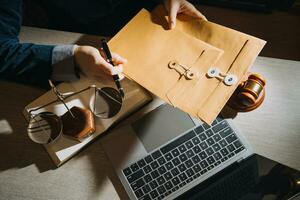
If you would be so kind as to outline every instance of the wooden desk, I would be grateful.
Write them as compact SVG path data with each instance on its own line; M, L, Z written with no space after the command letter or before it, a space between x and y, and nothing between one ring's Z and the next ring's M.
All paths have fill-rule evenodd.
M0 81L0 195L0 199L82 199L124 199L128 198L116 176L101 146L101 137L87 148L58 169L52 163L42 146L32 143L28 138L26 132L26 123L21 113L25 105L43 93L44 91L26 86ZM267 82L267 94L264 104L258 109L248 113L239 113L235 120L237 124L253 146L256 153L297 169L300 170L300 109L298 105L300 78L300 62L259 57L251 70L265 75ZM84 36L80 34L45 30L23 27L21 34L21 41L52 44L62 44L73 43L79 40L83 43L93 43L101 38L92 36ZM11 126L11 131L6 122Z
M300 93L300 62L262 57L258 57L251 71L262 74L267 79L266 92L266 97L262 105L256 110L246 113L239 113L234 120L244 134L253 146L256 153L299 170L300 170L300 109L299 105Z

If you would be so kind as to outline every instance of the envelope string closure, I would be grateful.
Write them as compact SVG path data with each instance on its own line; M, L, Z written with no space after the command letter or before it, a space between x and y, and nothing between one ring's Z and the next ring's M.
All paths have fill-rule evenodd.
M216 78L222 81L227 85L229 86L233 85L237 83L237 76L236 76L232 74L227 74L221 73L219 69L217 68L210 68L207 73L207 76L210 78Z
M173 69L179 73L180 75L185 77L186 79L191 80L196 77L195 73L194 73L190 70L184 66L180 64L178 63L180 62L174 61L170 61L168 65L169 68L172 69Z

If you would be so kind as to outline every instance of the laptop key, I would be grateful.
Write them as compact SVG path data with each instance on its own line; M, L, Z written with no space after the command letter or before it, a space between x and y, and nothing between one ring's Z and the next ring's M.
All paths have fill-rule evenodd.
M183 162L187 160L188 159L186 155L185 154L181 154L179 157L180 161Z
M185 164L187 167L188 168L192 167L194 165L192 161L190 159L186 161Z
M157 161L153 161L150 165L151 166L153 170L159 167L159 163L158 165Z
M138 190L137 190L134 192L137 198L141 198L144 194L142 190L140 189Z
M172 161L169 162L165 165L167 169L167 170L171 170L174 166L171 162Z
M164 187L165 186L159 186L157 189L157 190L159 194L162 194L167 191L166 190Z
M208 163L204 160L200 162L200 165L203 169L207 167L208 165Z
M193 179L193 177L189 177L186 181L188 183L192 181Z
M157 159L157 160L160 165L164 165L162 164L166 163L166 161L164 157L161 157Z
M234 157L234 153L232 152L228 154L228 156L230 159L233 155Z
M227 143L224 139L219 142L219 143L223 149L227 144Z
M204 127L202 125L198 126L198 127L194 129L197 134L199 134L203 132L204 131Z
M167 190L169 190L173 188L173 186L171 182L172 181L169 181L164 184L164 185ZM167 195L168 195L168 194L167 193Z
M127 168L123 170L124 175L127 176L131 174L132 172L130 168L128 166Z
M171 180L174 186L178 185L180 182L179 178L177 177L175 177ZM177 187L176 186L176 188L177 188ZM178 189L179 189L179 188L178 187Z
M186 172L186 173L188 177L192 177L195 173L192 169L188 169Z
M150 186L148 184L144 186L143 185L142 189L145 194L149 193L151 190Z
M173 192L171 190L172 188L166 192L165 193L164 195L167 196L171 194ZM165 187L166 189L166 186Z
M169 180L173 177L171 173L169 172L168 172L164 174L164 178L167 180Z
M215 166L219 166L217 165L221 164L221 161L217 161L214 165Z
M143 179L141 179L143 178L139 179L131 184L132 189L135 190L136 190L141 187L145 185L145 183Z
M143 167L147 164L146 163L144 159L143 159L139 160L137 163L141 169Z
M212 155L214 152L212 148L210 147L208 148L207 148L205 152L208 154L206 155Z
M209 170L205 169L201 171L200 174L202 175L208 171Z
M178 167L181 173L182 172L186 170L186 167L183 163L178 166Z
M164 194L161 194L157 199L157 200L161 200L165 197Z
M140 200L151 200L151 196L150 198L149 194L146 195L139 199Z
M213 132L210 128L209 130L206 130L205 133L207 137L209 137L213 136L214 133Z
M218 152L217 152L212 156L217 160L218 160L222 158L221 154Z
M193 169L195 173L199 172L201 169L200 165L199 164L195 164L197 165L193 166Z
M228 142L226 143L231 143L236 140L237 140L237 138L235 134L232 134L230 135L224 139Z
M192 159L194 163L195 164L196 164L201 161L201 160L198 155L195 155Z
M146 165L143 169L145 173L150 173L152 170L150 166L148 165Z
M240 148L236 150L235 149L235 154L239 153L240 152L246 148L242 147Z
M179 177L181 181L185 181L187 178L186 174L184 172L180 174Z
M223 156L225 156L229 154L228 150L224 148L225 149L221 149L221 151L220 151Z
M206 155L205 151L202 151L199 155L202 160L206 158L207 158L207 153Z
M152 153L152 157L155 159L160 158L158 157L162 156L161 152L158 150Z
M212 127L213 132L216 133L227 127L228 127L228 125L226 121L223 121L218 124Z
M221 148L219 144L217 143L213 145L213 148L215 152L219 151Z
M199 135L199 137L201 141L205 141L207 138L207 136L203 133Z
M154 190L150 192L150 197L151 195L152 199L156 199L154 198L158 197L159 194L158 193L156 190Z
M170 152L166 154L165 155L165 159L168 161L170 161L173 157Z
M202 150L205 150L208 146L204 140L201 144L200 142L200 146Z
M233 145L234 144L231 144L227 146L228 151L230 152L234 152L235 148Z
M149 155L145 157L145 160L148 164L152 162L153 161L153 157L152 159L151 155Z
M185 146L184 147L184 143L183 145L179 146L179 148L178 148L181 153L185 152L187 150Z
M131 165L130 168L133 172L137 171L139 169L139 165L138 167L137 163L135 163Z
M158 170L160 174L164 174L166 172L166 168L163 166L162 166L158 168Z
M156 181L157 180L154 180L149 183L149 184L152 190L156 188L157 186L158 188L158 185Z
M191 141L187 141L185 144L188 149L192 148L194 145Z
M173 176L177 176L179 174L179 170L176 168L175 168L171 170L171 172Z
M157 178L159 175L158 171L156 170L152 172L151 171L151 175L153 179Z
M199 146L196 146L194 147L193 148L194 151L197 155L200 151L201 153L201 150Z
M216 142L219 142L217 141L221 140L221 138L219 134L215 134L213 137Z
M198 137L194 137L192 140L193 144L196 145L200 143L200 141Z
M207 160L210 165L215 162L215 159L211 156L207 158Z
M161 176L157 178L157 181L159 185L161 185L165 183L166 182L163 176Z
M179 159L177 157L172 160L172 161L175 166L177 166L181 163Z
M222 138L224 138L231 134L232 133L233 133L232 129L229 127L226 128L219 132L219 133Z
M186 153L187 157L190 158L194 156L195 155L193 151L192 150L188 150Z
M191 139L195 136L196 136L195 132L193 131L189 131L189 132L185 134L179 138L178 138L165 146L161 148L161 152L164 154L168 152L182 144Z
M177 150L179 149L175 149L171 151L171 152L174 158L175 157L177 156L181 153Z
M146 183L150 183L148 182L152 181L152 178L148 173L145 177L144 175L144 179Z
M237 140L233 143L236 148L238 148L242 146L241 142L238 140Z
M210 138L205 141L207 142L209 146L213 145L215 143L213 139L214 138Z
M229 157L225 156L220 160L223 162L227 160L228 158Z
M210 170L214 168L214 165L212 165L208 167L207 170Z
M128 182L131 183L145 175L145 174L141 168L140 170L139 170L132 174L128 176L127 177Z

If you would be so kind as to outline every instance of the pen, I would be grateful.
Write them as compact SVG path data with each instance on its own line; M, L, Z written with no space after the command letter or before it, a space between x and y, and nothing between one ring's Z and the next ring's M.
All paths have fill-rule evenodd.
M114 66L114 63L113 63L111 54L108 46L104 38L103 40L102 38L101 43L102 49L104 52L108 62L113 66ZM116 85L119 91L122 98L124 98L124 91L122 87L120 82L120 78L119 75L115 74L117 75L113 75L113 78Z

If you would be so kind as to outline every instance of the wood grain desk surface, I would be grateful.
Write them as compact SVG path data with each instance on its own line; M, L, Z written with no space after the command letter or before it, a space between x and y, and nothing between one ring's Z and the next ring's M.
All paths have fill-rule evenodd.
M120 199L128 198L116 176L101 146L101 137L61 167L56 169L42 146L31 143L26 134L26 123L21 113L25 105L46 91L0 80L0 195L0 199ZM294 168L300 170L300 109L299 105L300 91L300 62L262 57L259 57L250 71L261 73L267 79L266 98L262 106L252 112L244 113L238 113L234 121L250 142L256 153ZM68 44L77 42L93 44L101 38L93 36L86 36L76 33L70 33L23 27L20 35L21 41L51 44Z

